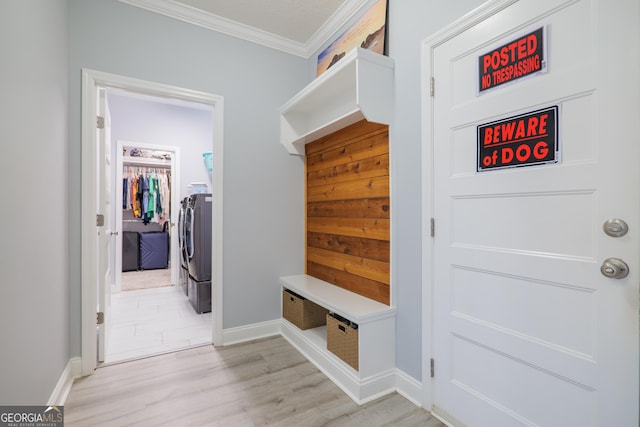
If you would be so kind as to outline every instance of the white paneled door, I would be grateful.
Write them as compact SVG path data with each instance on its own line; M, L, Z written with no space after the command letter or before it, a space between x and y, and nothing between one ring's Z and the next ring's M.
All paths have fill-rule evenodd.
M638 426L639 389L639 338L640 146L636 127L640 121L639 58L640 3L636 0L523 0L515 2L492 2L501 6L467 27L431 43L427 54L435 85L430 118L433 178L433 212L436 226L433 241L433 356L436 364L433 382L433 411L468 426ZM615 259L624 261L630 270L625 278L624 266Z
M114 280L113 276L114 272L111 253L112 243L115 239L116 233L112 215L113 208L111 204L113 195L112 193L111 176L112 165L111 160L111 123L109 110L104 88L99 88L97 98L98 103L96 107L98 112L96 136L98 158L96 170L98 175L97 186L97 213L102 217L97 226L97 254L98 266L97 289L97 311L98 315L97 328L97 361L104 363L110 328L110 304L111 286Z

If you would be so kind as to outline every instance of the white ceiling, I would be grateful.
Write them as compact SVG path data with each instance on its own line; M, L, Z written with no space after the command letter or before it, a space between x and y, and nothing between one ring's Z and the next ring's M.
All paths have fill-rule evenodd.
M370 0L118 0L124 3L139 7L197 25L290 53L307 58L333 40L335 33L357 13Z

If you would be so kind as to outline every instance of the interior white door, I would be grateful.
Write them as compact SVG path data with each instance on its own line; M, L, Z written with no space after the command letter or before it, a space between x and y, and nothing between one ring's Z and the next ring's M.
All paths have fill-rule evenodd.
M97 213L102 216L101 224L97 226L98 240L97 256L98 264L97 291L97 313L102 313L97 327L98 346L97 357L98 362L104 362L106 353L106 346L108 342L110 319L109 313L111 289L113 278L112 258L111 247L115 235L113 219L111 214L113 209L111 201L112 195L112 180L110 120L110 115L104 89L98 88L98 103L97 110L101 119L97 129L97 169Z
M433 207L436 227L433 243L433 354L435 362L433 385L433 412L469 426L638 426L639 389L639 310L640 210L639 205L640 153L636 128L640 118L639 53L640 3L636 0L520 0L437 43L431 54L435 91L432 101L433 161ZM558 110L559 159L558 163L477 172L477 126L556 105ZM482 55L540 27L545 27L547 43L547 71L480 93L478 89L479 61ZM619 279L604 277L600 267L607 258L620 258L630 266L629 276ZM630 231L622 237L611 237L602 230L605 221L616 218L626 221Z

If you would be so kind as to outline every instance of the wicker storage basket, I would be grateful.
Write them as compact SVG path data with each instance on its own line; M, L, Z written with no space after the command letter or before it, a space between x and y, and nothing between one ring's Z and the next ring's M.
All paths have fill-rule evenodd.
M298 327L303 330L325 325L326 321L326 317L328 310L284 288L282 296L283 300L282 303L283 317Z
M326 315L327 330L327 349L358 371L359 367L358 360L359 360L358 339L358 330L339 320L328 314Z

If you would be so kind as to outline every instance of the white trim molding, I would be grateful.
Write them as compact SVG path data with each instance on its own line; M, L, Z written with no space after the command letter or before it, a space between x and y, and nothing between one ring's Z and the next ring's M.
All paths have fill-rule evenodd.
M268 321L249 325L226 329L223 332L223 342L225 346L274 336L281 335L281 325L280 318L276 320Z
M50 397L47 402L47 406L63 406L69 394L75 379L81 377L81 360L78 356L69 360L58 381Z
M306 43L296 41L210 13L186 5L172 0L117 0L123 3L167 16L175 19L225 34L301 57L308 58L324 45L331 41L333 36L353 17L367 4L369 0L345 0L332 16L316 31Z
M319 51L335 40L339 31L361 11L369 2L369 0L345 0L332 16L322 25L305 45L306 52L304 58L310 58L314 53Z
M423 407L424 394L421 382L408 375L403 370L396 369L396 391L401 395L418 407Z
M98 179L96 168L96 142L97 88L108 88L119 89L162 98L204 104L213 107L213 138L212 142L213 158L213 192L216 196L216 202L213 207L212 294L213 343L220 346L223 342L223 213L223 150L224 146L223 133L223 97L207 93L86 69L82 69L82 96L81 107L82 111L81 158L82 165L81 170L81 273L81 347L82 375L91 375L97 366L96 333L96 279L97 265L96 242L96 188Z

